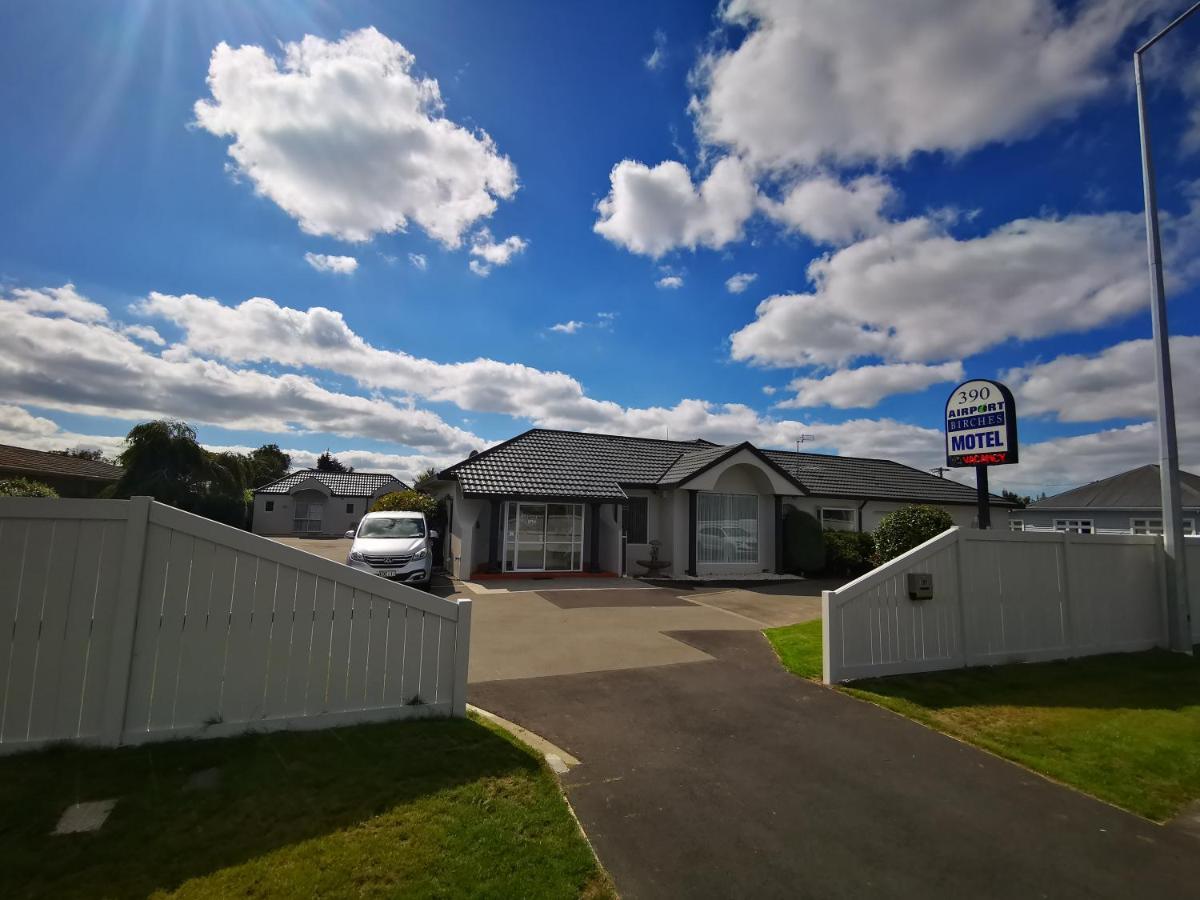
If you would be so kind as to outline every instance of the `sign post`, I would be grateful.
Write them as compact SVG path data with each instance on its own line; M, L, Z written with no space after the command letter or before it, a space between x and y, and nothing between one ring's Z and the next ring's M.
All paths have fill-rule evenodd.
M950 468L971 467L976 468L978 516L979 528L990 528L990 496L988 482L988 467L994 465L1009 465L1019 463L1019 451L1015 404L1011 391L999 382L982 379L963 382L951 392L945 407L946 463Z

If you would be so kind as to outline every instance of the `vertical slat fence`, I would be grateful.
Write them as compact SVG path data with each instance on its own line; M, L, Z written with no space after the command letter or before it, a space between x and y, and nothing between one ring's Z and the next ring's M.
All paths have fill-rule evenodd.
M192 736L221 736L253 729L302 728L421 715L465 715L465 678L470 636L470 602L446 600L142 498L126 501L4 498L0 500L0 752L29 749L55 741L114 744Z

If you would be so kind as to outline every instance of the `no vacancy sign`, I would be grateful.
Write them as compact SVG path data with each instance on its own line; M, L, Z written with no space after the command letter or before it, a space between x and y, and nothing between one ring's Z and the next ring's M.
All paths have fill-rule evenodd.
M945 411L945 428L947 465L953 467L972 467L1014 464L1019 461L1015 404L1010 389L996 381L978 379L965 382L956 387L947 400Z

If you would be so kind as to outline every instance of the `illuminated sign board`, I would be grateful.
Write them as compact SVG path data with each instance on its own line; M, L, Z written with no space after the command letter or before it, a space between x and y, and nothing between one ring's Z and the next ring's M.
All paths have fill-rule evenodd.
M970 467L1015 464L1019 461L1015 404L1011 393L1007 387L995 381L979 379L965 382L954 389L947 401L945 411L945 425L947 465L953 467Z

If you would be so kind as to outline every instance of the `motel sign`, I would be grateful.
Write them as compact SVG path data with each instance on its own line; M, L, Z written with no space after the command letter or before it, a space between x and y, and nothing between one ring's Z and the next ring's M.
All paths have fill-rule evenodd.
M954 389L947 401L945 410L946 464L952 467L972 467L1015 464L1019 461L1015 406L1012 395L1007 387L995 381L979 379L965 382Z

